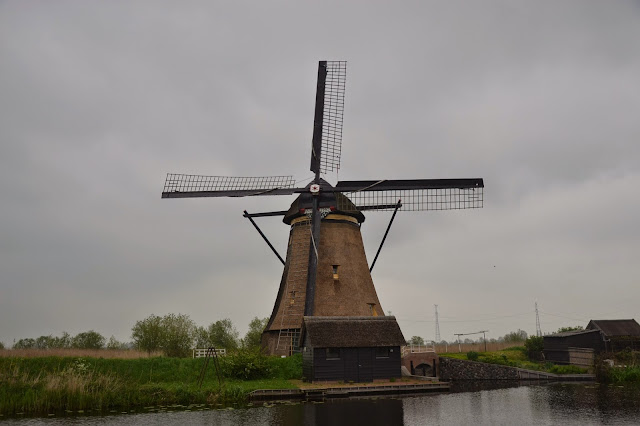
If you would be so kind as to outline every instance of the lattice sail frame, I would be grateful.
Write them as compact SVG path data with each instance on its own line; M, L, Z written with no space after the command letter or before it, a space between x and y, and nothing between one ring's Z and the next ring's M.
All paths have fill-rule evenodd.
M295 182L292 176L273 176L251 177L211 176L199 175L177 174L169 173L166 178L163 193L182 192L208 192L238 190L270 190L276 188L294 188Z
M322 143L320 163L320 169L322 173L337 171L340 167L341 148L343 124L344 102L346 82L346 61L327 61L327 72L325 84L324 109L323 115L322 138Z
M385 211L394 210L397 202L401 200L401 211L451 210L481 208L483 207L483 187L476 188L439 188L417 189L405 189L377 191L342 192L351 202L338 197L337 209L344 211L353 211L354 204L358 210L380 210Z

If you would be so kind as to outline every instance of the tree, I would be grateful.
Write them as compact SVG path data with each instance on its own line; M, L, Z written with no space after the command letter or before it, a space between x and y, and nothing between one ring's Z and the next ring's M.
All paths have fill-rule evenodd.
M26 338L24 339L20 339L13 345L13 349L30 349L35 348L36 342L34 339L30 338Z
M73 348L86 349L100 349L104 348L106 338L99 333L91 330L89 331L80 333L75 336L71 339L71 345Z
M35 347L38 349L49 349L53 347L52 344L54 340L53 336L51 335L47 335L49 336L42 336L38 337L35 341Z
M164 329L164 338L162 346L166 356L173 357L184 357L189 356L193 347L196 327L195 323L190 319L188 315L182 314L169 314L163 317L161 324Z
M206 328L201 326L197 326L194 332L195 347L198 348L208 348L209 346L209 337L208 332Z
M261 345L261 337L264 330L269 320L269 316L261 319L254 317L249 324L249 329L246 334L241 343L244 348L259 348Z
M530 336L525 342L525 348L527 349L529 358L530 360L537 361L542 359L542 353L544 348L543 337L539 336Z
M197 332L198 347L206 347L223 348L229 350L234 350L238 348L239 333L235 328L231 320L227 318L225 319L216 321L215 323L210 324L206 330L202 331L202 329Z
M518 329L517 331L508 333L504 336L503 341L506 343L514 343L523 342L526 340L528 336L526 332L522 330Z
M164 338L165 331L163 327L163 322L161 317L152 314L152 315L141 321L137 321L132 330L132 337L134 345L140 350L147 351L149 355L153 352L161 350L164 342Z
M408 345L413 345L417 346L420 345L424 345L425 343L423 338L419 336L412 336L410 340L408 341L407 342Z
M0 343L0 350L4 350L5 348L5 346L3 342L1 340Z
M53 338L50 344L52 348L70 348L72 345L72 339L69 333L65 331L64 331L60 337L53 337Z
M111 350L124 350L128 349L128 348L127 344L119 341L112 335L106 345L106 349Z
M574 331L580 331L585 329L581 326L568 326L566 327L562 327L558 329L557 333L569 332Z

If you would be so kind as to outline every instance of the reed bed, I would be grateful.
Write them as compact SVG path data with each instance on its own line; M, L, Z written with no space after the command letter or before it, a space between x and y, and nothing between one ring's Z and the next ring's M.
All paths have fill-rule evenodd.
M50 356L19 357L14 355L0 358L0 415L14 415L20 413L45 415L57 413L80 412L106 412L114 410L129 410L152 406L227 403L244 403L249 392L259 388L288 388L293 386L287 380L301 377L301 356L285 358L266 357L255 354L241 354L229 355L220 360L221 372L224 380L221 386L218 382L214 366L210 364L200 388L198 381L204 359L157 357L125 358ZM244 378L250 366L257 366L257 371L251 371L252 379Z
M150 354L144 351L132 350L93 349L56 348L52 349L6 349L0 350L0 357L18 357L23 358L46 357L81 357L113 359L129 359L148 358L161 356L162 352L153 352Z

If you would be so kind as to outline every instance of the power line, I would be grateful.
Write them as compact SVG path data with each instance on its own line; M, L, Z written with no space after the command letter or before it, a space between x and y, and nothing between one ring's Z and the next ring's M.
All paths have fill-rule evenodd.
M509 318L514 317L530 315L532 311L528 311L523 313L498 316L483 318L455 320L452 319L450 320L445 319L441 321L439 316L439 322L448 323L473 322L477 322L497 320L505 318ZM400 318L397 317L397 321L398 320L409 322L434 322L430 319L422 319Z

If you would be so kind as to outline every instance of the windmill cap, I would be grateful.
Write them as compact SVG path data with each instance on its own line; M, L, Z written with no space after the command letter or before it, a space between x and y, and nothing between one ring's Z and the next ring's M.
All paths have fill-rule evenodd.
M318 204L319 208L329 208L334 212L353 217L360 223L364 222L365 218L364 214L358 210L351 200L342 193L333 191L334 187L324 180L320 178L320 194L315 196L308 192L301 193L294 201L285 215L283 219L284 223L290 225L294 219L305 215L304 210L313 208L313 201L314 197L319 197ZM310 189L311 183L305 187Z

